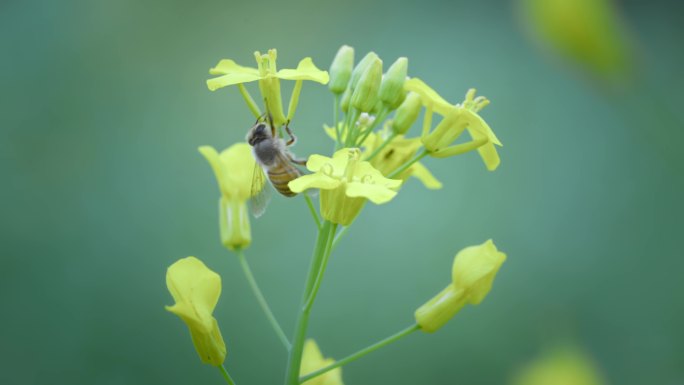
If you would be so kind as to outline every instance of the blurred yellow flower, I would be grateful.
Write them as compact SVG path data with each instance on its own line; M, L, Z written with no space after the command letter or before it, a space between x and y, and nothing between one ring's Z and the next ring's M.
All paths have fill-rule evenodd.
M227 86L257 81L263 98L267 102L266 109L271 115L275 126L281 126L289 119L291 119L297 104L303 80L309 80L323 84L327 84L329 77L328 73L317 68L310 57L305 58L300 61L296 69L285 69L277 70L276 64L277 54L276 49L270 49L267 54L262 54L258 51L254 53L257 64L257 68L244 67L237 64L232 60L224 59L208 72L212 75L220 75L220 76L207 80L207 86L212 91ZM296 82L290 101L290 106L287 117L284 116L279 79L288 80L295 80Z
M378 152L370 161L371 165L381 172L384 175L389 175L407 162L415 156L418 150L423 146L420 138L407 138L402 135L396 135L393 139ZM439 189L443 186L426 167L419 162L415 162L405 171L396 177L404 181L410 177L414 177L421 181L426 188L431 189ZM387 139L391 134L388 125L377 133L371 133L364 143L366 154L373 154Z
M301 366L300 371L300 376L304 376L318 370L333 364L335 360L331 358L324 358L316 342L312 339L308 339L305 343L303 351ZM343 385L341 368L338 367L323 374L302 383L308 385Z
M256 165L252 152L251 146L246 143L236 143L219 154L212 146L201 146L198 151L206 158L213 170L221 192L219 207L220 229L221 239L224 246L232 250L239 248L247 248L251 242L251 234L247 201L252 195L258 193L264 186L264 177L258 179L262 184L252 187L253 172L263 172Z
M406 81L404 86L406 90L414 92L421 96L422 101L427 110L426 115L427 122L431 123L432 111L444 117L431 132L429 124L424 125L421 138L430 156L439 158L457 155L477 149L488 170L492 171L496 169L500 163L500 159L494 145L503 146L487 123L477 113L488 104L489 100L481 96L476 98L474 89L469 89L462 104L451 105L435 91L421 80L417 78L413 78ZM468 131L473 140L460 144L452 145L460 136L464 130Z
M212 315L219 298L221 290L221 280L219 275L206 267L200 260L191 256L177 261L168 268L166 276L167 287L176 302L173 306L165 306L166 310L177 315L186 323L191 335L194 346L202 361L215 366L220 366L224 362L226 354L226 347L216 320Z
M512 382L512 385L603 385L605 382L599 372L595 364L586 354L576 347L568 345L558 347L531 363L516 375Z
M397 194L397 190L403 181L386 178L368 162L360 160L360 150L355 148L346 148L338 151L331 158L319 155L311 155L307 162L307 169L313 172L312 174L304 175L290 182L289 186L292 191L297 193L316 188L321 190L321 213L324 219L345 226L350 225L360 211L367 199L376 204L382 204L390 201Z
M563 55L601 76L623 75L630 67L631 45L618 14L616 4L611 0L521 0L522 10L529 21L527 25L531 26L536 35Z
M466 304L476 305L482 302L491 289L495 277L500 267L506 259L506 255L498 250L491 239L480 245L464 248L455 256L452 271L452 283L441 292L416 310L415 314L416 322L424 332L433 332L439 329L448 321Z

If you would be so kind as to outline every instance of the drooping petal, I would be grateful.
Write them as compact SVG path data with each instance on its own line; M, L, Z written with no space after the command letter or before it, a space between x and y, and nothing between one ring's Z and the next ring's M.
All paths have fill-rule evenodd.
M275 76L281 79L288 80L311 80L323 84L327 84L329 80L329 76L327 71L323 71L317 68L310 57L306 57L300 61L296 69L283 69L278 71Z
M426 188L434 190L442 188L442 183L438 180L435 177L421 162L416 162L410 169L410 175L416 178L421 181Z
M428 106L428 105L432 106L434 112L444 115L446 115L453 106L440 96L438 93L419 78L410 78L404 84L404 90L414 92L421 96L424 105Z
M461 113L461 117L467 121L469 130L476 130L484 133L491 142L499 146L503 146L489 125L485 122L483 118L476 113L471 111L467 109L463 109Z
M475 140L482 139L486 139L489 141L477 149L479 154L489 171L494 171L500 165L500 158L494 144L502 146L500 141L496 137L491 129L482 118L476 114L466 110L465 109L463 115L469 122L467 129L471 136Z
M385 186L377 184L357 182L351 182L347 184L345 192L348 197L357 198L366 198L376 204L382 204L388 202L397 195L397 192Z
M306 190L316 188L326 190L337 188L342 182L338 179L332 177L321 173L314 173L301 176L298 178L289 182L288 186L290 190L296 193L300 193Z

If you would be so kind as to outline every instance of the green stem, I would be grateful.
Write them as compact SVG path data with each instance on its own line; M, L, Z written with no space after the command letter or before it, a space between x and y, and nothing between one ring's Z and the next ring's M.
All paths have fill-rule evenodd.
M245 84L238 84L238 87L241 94L243 98L247 104L250 110L257 119L262 116L262 114L259 108L256 104L248 91L244 85Z
M333 224L325 219L318 234L308 274L305 288L302 299L300 312L296 324L292 348L289 356L285 382L286 385L299 385L299 371L301 364L302 353L310 315L311 307L306 306L318 275L322 261L325 257L330 243L329 239L334 233L332 232Z
M321 224L320 219L317 213L310 196L308 194L304 193L304 197L307 204L317 227L320 231L321 227Z
M302 383L336 368L340 367L358 359L372 352L390 344L420 329L419 325L415 324L389 337L365 348L338 361L326 367L320 369L301 377L299 382Z
M346 134L345 147L350 147L354 145L353 139L355 138L356 122L360 114L356 109L350 106L345 125L346 129L347 129Z
M218 366L218 367L222 374L226 382L230 385L235 385L235 383L234 381L227 371L223 365Z
M330 231L330 235L328 238L328 243L326 246L326 251L319 268L319 271L313 286L305 305L306 308L310 309L312 306L321 284L331 254L333 241L337 228L338 224L333 224L332 228Z
M242 268L245 275L256 298L267 317L272 327L287 350L290 350L291 345L286 335L275 317L268 304L255 279L248 264L243 251L239 249L236 250Z
M422 152L411 160L409 161L389 175L388 178L392 179L400 175L415 163L422 159L424 157L428 155L430 153L426 150L422 150L424 151Z
M335 143L335 150L339 149L342 141L342 128L341 130L339 123L338 125L339 113L339 108L340 94L335 94L334 99L334 126L336 134Z
M369 161L371 160L381 152L391 141L395 139L398 134L394 132L392 132L392 134L377 148L373 151L369 157L364 160Z

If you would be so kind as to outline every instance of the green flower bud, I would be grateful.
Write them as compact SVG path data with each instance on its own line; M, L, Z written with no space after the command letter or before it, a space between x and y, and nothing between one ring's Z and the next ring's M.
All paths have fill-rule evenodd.
M407 76L408 59L404 57L401 57L394 62L383 77L382 80L379 93L380 100L393 110L397 108L403 101L406 95L403 86Z
M405 134L418 118L422 105L420 95L411 91L397 110L391 125L393 132L400 135Z
M380 60L378 56L374 52L370 52L366 54L356 66L352 72L348 88L352 91L355 89L361 77L365 72L369 66L377 60Z
M328 85L330 90L335 94L340 94L345 91L350 80L354 62L354 49L344 44L338 51L330 67L330 81Z
M366 71L361 76L352 93L351 101L351 105L356 109L363 112L367 112L371 111L377 102L378 98L378 94L382 77L382 62L379 58L375 58L367 67Z

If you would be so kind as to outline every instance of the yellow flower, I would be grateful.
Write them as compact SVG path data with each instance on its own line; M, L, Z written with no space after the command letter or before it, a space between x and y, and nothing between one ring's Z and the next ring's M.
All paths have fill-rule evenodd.
M426 121L421 138L431 157L447 157L461 154L472 150L477 149L488 170L493 171L498 167L500 160L494 145L503 146L487 123L477 113L488 104L489 100L481 96L475 99L475 89L468 90L464 102L460 104L452 105L443 99L440 95L421 80L414 78L406 81L404 87L407 91L412 91L420 95L423 103L426 108ZM473 139L469 142L453 145L452 144L466 129ZM429 131L433 111L444 117L433 130Z
M310 57L305 58L300 61L296 69L285 69L277 70L276 63L277 53L275 49L270 49L267 54L262 54L257 51L254 55L257 63L257 68L244 67L237 64L232 60L224 59L208 72L212 75L221 75L217 77L207 80L207 86L212 91L227 86L258 81L263 99L267 102L266 109L272 116L275 125L280 126L292 118L297 105L303 80L310 80L323 84L327 84L329 77L328 73L317 68ZM296 81L291 98L287 117L284 115L280 87L280 79Z
M420 138L407 138L402 135L397 135L370 160L371 165L381 172L384 175L389 175L415 156L418 150L423 146ZM426 188L431 189L440 189L442 185L422 163L416 162L404 172L396 177L404 181L410 177L414 177L421 181ZM390 135L389 125L376 133L371 133L364 143L366 155L374 153L376 149L380 147Z
M173 306L165 306L166 310L177 315L186 323L191 334L193 343L202 361L215 366L219 366L224 362L226 355L226 347L216 320L212 315L219 298L221 290L221 280L219 275L206 267L201 261L194 257L189 257L179 260L170 266L167 271L166 278L167 287L176 302Z
M346 148L336 152L332 158L319 155L310 155L306 167L314 173L302 176L290 182L289 186L292 191L299 193L308 189L317 188L321 190L321 212L324 219L345 226L350 225L360 211L367 199L376 204L382 204L390 201L395 195L402 182L398 180L386 178L368 162L360 160L360 150L355 148Z
M324 358L317 345L313 339L308 339L305 343L303 351L302 360L300 370L300 376L304 376L318 370L333 364L335 360L331 358ZM341 368L336 368L302 383L308 385L343 385Z
M421 330L428 332L433 332L439 329L461 309L466 304L476 305L481 303L491 289L495 276L506 258L505 254L497 250L491 239L480 245L468 247L462 250L455 256L452 271L452 283L441 292L416 310L415 315L417 324L421 326Z
M601 385L605 383L594 362L583 352L579 348L572 346L560 346L549 352L523 369L512 381L512 385Z
M219 154L212 146L203 146L199 148L200 153L207 159L215 174L221 193L219 205L220 231L222 243L231 250L248 247L251 242L251 234L247 204L247 200L263 188L265 178L259 178L261 185L252 186L253 172L263 172L257 167L251 151L251 147L246 143L236 143Z

